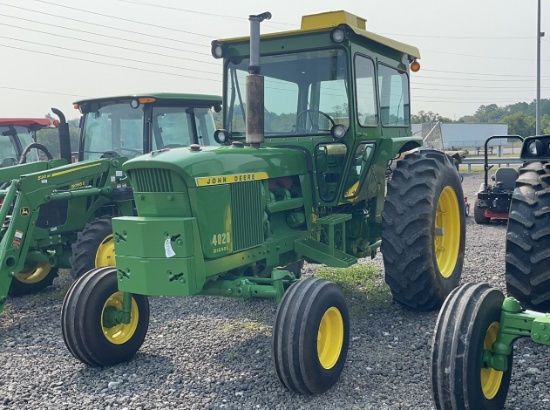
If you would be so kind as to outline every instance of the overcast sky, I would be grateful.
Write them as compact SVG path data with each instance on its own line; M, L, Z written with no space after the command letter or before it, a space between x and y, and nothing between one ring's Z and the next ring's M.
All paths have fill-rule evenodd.
M411 76L412 112L432 111L453 119L474 113L479 106L494 103L501 106L517 102L532 102L536 97L537 0L425 0L411 1L383 0L297 1L225 0L195 1L161 0L96 0L92 2L79 0L0 0L0 74L0 117L43 117L53 107L60 108L70 120L80 115L72 107L73 101L84 98L157 91L200 93L221 95L221 62L210 57L210 44L213 39L249 35L248 15L271 11L273 18L261 24L262 33L299 29L302 15L342 9L367 19L367 30L419 47L421 54L421 70ZM548 33L542 40L542 75L541 98L550 98L550 0L542 0L541 31Z

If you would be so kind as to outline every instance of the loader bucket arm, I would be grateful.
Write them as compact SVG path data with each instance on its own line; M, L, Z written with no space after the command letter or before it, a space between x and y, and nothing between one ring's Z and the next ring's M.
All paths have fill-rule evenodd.
M115 175L123 176L122 171L115 171L126 158L116 159L103 159L86 163L80 163L72 164L21 176L21 178L12 180L8 188L0 191L0 197L3 201L0 211L0 312L2 311L13 277L24 268L29 256L29 249L36 239L36 234L39 230L36 223L39 216L41 206L50 203L85 197L111 196L117 183ZM55 260L49 261L49 255L45 252L33 252L32 257L34 261L42 259L55 266ZM83 186L82 181L97 179L101 177L108 182L100 186Z

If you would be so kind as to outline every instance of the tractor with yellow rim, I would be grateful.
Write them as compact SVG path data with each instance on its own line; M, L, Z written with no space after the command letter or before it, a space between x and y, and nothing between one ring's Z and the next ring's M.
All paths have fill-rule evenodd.
M17 164L0 170L0 181L5 182L0 189L0 199L3 203L0 209L0 312L4 306L8 293L12 295L27 293L41 289L51 284L60 268L71 268L75 278L95 267L115 264L111 217L135 214L132 193L121 165L129 158L148 152L162 150L179 152L193 144L210 144L215 127L214 110L221 110L221 98L217 96L174 93L148 93L81 100L74 104L81 114L80 126L81 132L77 159L72 157L67 123L62 118L60 127L65 137L61 138L61 159Z
M52 112L60 118L53 121L47 118L0 118L0 189L6 189L14 179L18 179L20 175L54 168L66 164L71 161L70 137L68 125L62 112L56 108L52 108ZM57 274L57 270L44 265L36 264L28 264L15 275L9 290L10 296L18 296L39 290L51 284ZM59 152L61 158L55 159L46 146L37 142L37 132L42 129L51 127L56 126L58 132ZM0 208L4 202L0 196Z
M434 333L431 366L433 399L438 410L470 409L489 410L498 410L504 407L512 375L514 342L520 338L529 338L537 344L550 346L550 287L550 135L528 136L523 142L520 157L524 162L520 168L510 202L506 240L505 273L507 297L501 291L483 283L468 283L454 290L445 301L438 317Z
M68 291L62 307L62 333L69 351L79 360L91 366L109 366L132 358L145 340L149 318L148 296L216 295L243 298L270 297L279 302L273 330L272 352L276 373L286 388L304 394L320 394L336 383L344 367L350 335L350 319L344 295L336 284L314 277L300 279L303 260L335 267L349 267L364 257L374 257L379 247L384 257L386 279L396 301L412 309L436 309L460 280L464 254L464 206L460 177L450 157L437 150L420 150L422 139L411 134L410 117L409 76L419 68L417 48L367 31L365 20L344 11L304 16L299 30L259 35L260 22L271 17L269 13L250 16L251 37L214 40L211 54L223 62L223 128L214 133L218 147L192 146L183 152L157 151L129 160L122 167L132 188L137 215L113 218L113 234L117 266L94 269L81 276ZM395 169L389 165L399 157Z

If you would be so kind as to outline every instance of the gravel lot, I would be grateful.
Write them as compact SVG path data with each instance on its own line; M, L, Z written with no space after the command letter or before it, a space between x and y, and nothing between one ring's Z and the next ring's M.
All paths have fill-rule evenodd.
M430 345L437 312L412 312L394 303L382 309L375 307L352 319L351 338L348 360L340 381L325 394L313 397L298 396L284 389L278 380L271 362L271 332L276 306L272 300L239 301L231 299L198 297L190 298L151 298L151 323L145 343L134 359L128 363L108 368L90 368L75 360L66 349L62 339L59 321L62 299L71 281L65 272L50 289L39 294L9 300L7 309L0 317L0 409L7 409L363 409L433 409L429 378ZM476 225L471 214L467 219L466 256L462 281L485 281L504 290L504 266L505 224ZM548 382L550 373L546 366L549 351L528 341L521 341L516 344L515 364L506 409L549 409ZM464 174L464 190L472 204L482 179L482 173ZM383 282L382 258L380 254L374 259L361 261L379 266L379 280Z

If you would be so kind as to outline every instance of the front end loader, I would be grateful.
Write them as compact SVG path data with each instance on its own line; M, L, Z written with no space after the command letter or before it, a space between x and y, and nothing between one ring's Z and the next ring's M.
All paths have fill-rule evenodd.
M80 101L75 104L82 114L80 144L77 161L72 164L70 145L63 148L67 158L42 162L15 165L2 172L13 174L0 191L0 201L4 202L0 210L0 310L4 304L8 293L13 296L39 290L51 284L60 268L71 268L73 276L77 277L92 268L115 264L111 217L134 214L132 192L121 166L127 159L126 155L134 156L155 150L180 152L192 144L209 144L214 128L213 110L220 108L221 99L215 96L187 94L153 93L153 94L121 96Z

